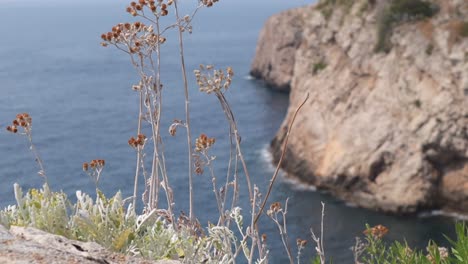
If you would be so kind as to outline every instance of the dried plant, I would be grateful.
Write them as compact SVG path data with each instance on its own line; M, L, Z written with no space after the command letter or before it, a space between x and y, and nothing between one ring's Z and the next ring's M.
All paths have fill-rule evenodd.
M229 124L229 156L225 179L220 180L215 174L213 164L216 158L209 153L216 140L203 133L192 142L190 111L189 85L185 61L184 33L192 33L192 21L200 8L213 6L218 0L199 0L191 15L181 16L177 0L139 0L129 4L125 10L131 15L142 20L130 23L118 23L108 32L101 35L103 47L112 46L125 53L129 58L139 78L138 82L130 87L138 94L138 116L136 124L136 136L129 137L128 144L136 153L133 195L124 200L119 193L109 199L97 188L106 162L102 158L83 163L83 171L90 176L96 187L96 200L83 193L77 192L77 202L73 205L63 194L50 192L47 182L42 190L23 195L19 186L14 186L18 205L0 213L1 223L29 225L44 228L43 221L36 221L38 215L59 225L53 231L75 239L95 241L114 250L155 259L169 258L181 260L186 263L235 263L242 253L248 263L268 263L268 252L266 235L261 235L257 221L262 214L278 172L280 163L272 178L264 198L258 187L252 184L241 147L241 136L232 110L224 93L229 89L233 81L234 71L230 66L225 70L218 70L210 65L202 65L194 72L200 92L215 95ZM189 213L176 216L173 207L175 203L165 159L164 146L161 127L164 84L161 74L161 53L167 40L169 30L176 30L185 105L185 117L174 120L167 130L171 136L177 136L177 129L182 128L187 130ZM209 172L219 215L217 223L208 225L206 229L202 228L194 213L193 173L201 174ZM40 174L46 180L44 168L31 139L31 117L27 114L20 114L7 130L16 134L21 127L30 140L32 150L40 166ZM277 224L290 260L294 263L287 235L286 225L287 201L285 209L273 207L269 211L269 215ZM242 211L238 205L242 177L245 181L250 203L249 224L244 226ZM144 209L141 214L136 214L137 198L141 194ZM306 240L297 240L299 262ZM146 186L143 191L137 190L142 175ZM42 210L38 212L34 207L34 200L40 200ZM60 211L61 221L56 221L50 213ZM167 208L162 207L159 199L163 194L166 199ZM151 156L151 167L146 168L145 157ZM289 127L283 155L295 115ZM148 135L141 133L146 126L151 130ZM173 14L176 21L170 21L169 14ZM125 209L126 200L132 201ZM308 96L297 110L296 114L305 102ZM235 233L231 225L238 229Z
M34 155L36 163L38 164L39 168L38 174L47 182L47 177L42 160L33 142L32 137L32 117L27 113L21 113L16 115L16 119L12 121L12 124L5 129L11 133L23 135L27 137L30 145L30 149Z
M323 243L324 239L323 240L324 228L324 221L325 209L325 205L322 201L321 204L322 208L321 215L320 237L316 236L312 228L310 230L312 237L316 244L315 250L318 255L321 264L325 264L326 259L325 256L325 251Z
M282 208L281 203L277 202L271 203L270 208L267 212L267 214L270 218L276 225L279 231L282 241L284 247L288 256L290 263L293 264L294 262L294 258L293 258L290 245L287 232L287 224L286 219L288 203L289 199L286 199L284 209Z

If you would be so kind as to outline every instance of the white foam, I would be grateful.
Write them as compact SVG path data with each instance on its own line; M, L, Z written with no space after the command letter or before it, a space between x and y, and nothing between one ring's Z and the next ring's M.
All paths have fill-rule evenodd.
M444 216L454 218L454 219L467 221L468 219L468 215L454 212L450 212L442 210L431 210L433 211L428 211L419 213L417 217L426 218L437 216Z
M288 177L285 171L281 169L280 168L279 175L280 179L284 182L290 185L294 190L303 191L315 191L318 189L314 186L309 184L307 184L299 180L298 178L294 177ZM273 162L273 158L269 145L266 145L261 148L260 153L261 159L268 171L272 173L276 170L276 166Z

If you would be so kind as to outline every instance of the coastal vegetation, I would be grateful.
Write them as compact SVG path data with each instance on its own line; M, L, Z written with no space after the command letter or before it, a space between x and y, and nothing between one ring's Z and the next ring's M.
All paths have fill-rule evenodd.
M184 51L184 34L192 33L192 21L200 8L213 7L217 1L202 0L188 16L179 15L178 0L141 0L129 4L126 12L142 21L115 24L109 32L102 34L103 46L116 48L124 53L136 70L139 82L132 86L138 99L138 114L135 135L128 140L128 144L135 152L136 159L133 192L132 197L124 198L120 192L111 197L106 197L100 189L99 181L104 175L106 160L96 159L82 163L83 170L95 184L96 192L93 196L76 191L76 203L64 193L49 189L47 174L38 151L33 143L32 117L26 113L18 114L7 129L11 133L26 137L39 167L39 174L44 180L43 188L24 191L18 184L14 185L16 203L0 211L0 224L9 227L13 225L33 227L69 238L84 241L93 241L115 251L155 260L174 259L186 263L262 263L275 262L269 258L268 237L262 233L262 227L259 223L260 217L269 218L280 234L285 253L290 263L304 263L302 255L306 250L314 252L316 257L308 261L314 263L333 263L333 256L326 256L326 245L323 239L325 204L321 213L322 225L319 234L312 231L305 237L289 238L287 229L288 200L280 202L268 200L278 174L296 115L309 97L297 108L290 122L282 148L281 158L268 186L263 190L251 181L241 147L241 139L234 114L224 93L232 86L234 72L233 68L217 69L211 65L202 65L193 71L199 91L217 99L229 125L227 131L230 145L226 176L215 175L213 169L215 158L210 152L217 140L206 132L194 138L190 129L189 86ZM435 242L429 241L426 249L411 248L407 243L385 241L384 237L390 230L380 225L366 228L363 238L357 238L353 247L354 263L468 263L468 228L461 223L456 225L457 239L448 239L452 248L439 247ZM173 29L177 38L179 64L185 99L185 116L175 120L167 129L160 126L164 81L161 71L160 55L166 43L166 33ZM177 214L174 210L174 196L166 166L162 133L168 133L175 138L186 134L187 156L181 158L188 159L187 177L189 198L189 212ZM193 205L193 200L197 191L193 187L193 174L209 174L214 200L218 213L217 218L206 225L198 221ZM239 205L239 196L242 188L248 196L251 207L242 209ZM395 1L395 7L389 9L392 14L405 14L404 1ZM324 60L313 65L314 75L328 66ZM144 181L145 190L138 190L138 183ZM424 9L415 8L415 14L425 14ZM169 13L174 14L175 21L168 21ZM415 100L415 105L421 107L421 102ZM139 202L144 209L139 212ZM151 131L147 136L142 131Z
M399 24L405 22L419 20L431 17L436 14L438 10L438 6L429 2L420 0L392 0L388 5L383 8L379 17L377 32L378 39L375 48L375 52L389 52L391 49L391 43L390 39L394 28Z

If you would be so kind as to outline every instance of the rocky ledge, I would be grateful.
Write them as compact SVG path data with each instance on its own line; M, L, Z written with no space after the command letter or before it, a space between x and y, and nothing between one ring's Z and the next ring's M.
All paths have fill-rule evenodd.
M64 237L47 233L37 229L12 226L8 231L4 226L0 225L0 263L18 264L35 263L60 264L74 263L93 264L116 264L120 263L131 264L180 264L180 262L171 260L155 262L138 258L110 252L94 242L82 242L70 240Z
M440 208L468 213L468 2L464 0L372 0L338 1L321 0L318 4L287 11L270 18L261 32L251 72L253 76L266 80L268 84L290 92L290 105L286 118L271 145L274 158L278 162L288 126L296 109L309 93L310 98L297 117L287 148L283 167L289 175L320 188L329 190L335 196L363 207L394 213L411 213L424 209ZM411 6L415 3L422 6Z

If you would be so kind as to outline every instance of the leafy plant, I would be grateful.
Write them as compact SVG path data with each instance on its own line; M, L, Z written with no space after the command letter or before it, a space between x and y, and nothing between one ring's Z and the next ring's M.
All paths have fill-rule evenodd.
M320 60L319 62L313 64L312 71L314 75L318 74L320 71L324 70L327 66L326 62L324 60Z
M428 2L421 0L392 0L387 7L382 10L380 16L377 27L377 42L375 48L375 52L389 52L391 49L391 44L390 40L394 27L400 23L428 18L434 16L438 11L438 7Z
M101 35L103 47L113 47L125 53L140 80L132 86L139 99L136 132L128 141L129 146L135 150L136 158L133 196L124 199L119 191L111 198L105 197L98 185L106 162L101 158L82 163L83 170L94 181L96 188L96 198L76 191L77 202L73 204L64 193L52 192L49 188L44 168L38 153L32 143L32 118L26 113L19 115L6 130L27 136L45 182L41 190L32 189L24 195L19 185L14 185L17 205L0 212L0 222L6 226L15 225L32 226L49 232L84 241L94 241L112 250L154 259L178 259L188 263L234 263L241 257L249 263L266 263L268 259L268 249L257 222L262 215L279 170L279 164L268 186L267 193L263 198L258 187L252 183L241 149L240 134L233 112L224 94L230 87L235 73L230 66L225 70L216 69L210 65L202 65L194 72L200 92L216 96L229 125L228 134L230 150L226 176L222 178L214 174L213 165L214 157L208 152L217 140L202 134L192 141L189 102L189 88L184 51L184 35L192 32L192 21L199 9L213 6L218 0L198 0L191 15L179 15L178 0L140 0L128 4L126 12L142 21L118 23L108 32ZM169 127L169 134L176 137L178 128L185 129L187 143L189 212L176 215L173 209L175 202L166 166L161 124L162 116L163 83L161 56L170 30L176 31L178 54L185 104L185 116L175 120ZM209 172L219 216L214 223L203 229L194 212L193 174L203 174ZM244 225L242 210L238 206L238 197L242 186L247 188L250 204L250 222ZM136 213L138 195L142 198L144 210L140 213ZM289 127L288 137L297 113L309 96L297 109ZM145 186L143 191L138 191L138 183L144 180ZM151 131L148 136L142 133L144 125ZM149 156L151 164L148 168L144 158ZM241 176L245 177L246 186L240 184ZM175 21L169 20L168 13L174 14ZM285 152L288 136L283 146L283 157ZM165 198L166 205L162 206L161 198ZM280 232L286 232L285 222ZM288 252L292 264L294 257ZM301 249L307 243L301 242ZM150 149L145 148L148 144L152 145ZM286 219L285 211L282 219Z

